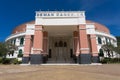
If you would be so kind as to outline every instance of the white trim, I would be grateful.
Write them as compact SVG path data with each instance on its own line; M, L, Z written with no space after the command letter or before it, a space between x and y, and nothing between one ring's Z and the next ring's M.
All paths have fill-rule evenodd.
M42 51L44 50L37 48L33 48L33 50L40 51L38 50Z
M29 53L31 52L26 52L23 53L26 55L26 53L30 54Z
M37 30L40 31L38 30L43 31L43 29L41 28L36 28L33 30Z
M95 31L95 34L98 35L105 36L110 38L116 40L116 39L113 35L101 32L97 31Z
M24 32L19 32L21 33L16 33L11 35L7 37L5 41L7 41L14 38L22 36L25 36L27 34Z
M96 36L90 36L91 40L92 39L96 38Z
M89 48L80 48L80 50L89 50Z

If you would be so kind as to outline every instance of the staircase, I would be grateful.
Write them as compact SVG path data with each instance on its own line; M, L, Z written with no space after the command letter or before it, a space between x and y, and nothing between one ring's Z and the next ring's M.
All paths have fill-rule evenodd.
M65 56L61 55L52 55L52 57L48 59L47 63L74 63L73 59L69 57L71 56L68 55L63 55Z

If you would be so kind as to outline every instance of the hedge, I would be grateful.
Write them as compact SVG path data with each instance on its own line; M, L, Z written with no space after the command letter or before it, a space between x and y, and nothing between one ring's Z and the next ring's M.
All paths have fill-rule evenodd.
M1 58L0 56L0 64L21 64L22 62L23 61L18 61L18 59L14 58L9 59L11 58Z

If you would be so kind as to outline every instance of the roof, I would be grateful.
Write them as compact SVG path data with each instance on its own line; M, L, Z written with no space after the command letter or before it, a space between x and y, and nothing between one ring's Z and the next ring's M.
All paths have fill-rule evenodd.
M109 29L105 26L99 23L93 21L87 20L86 23L94 23L95 27L95 31L96 30L101 32L110 33Z
M109 29L105 26L96 22L88 20L86 20L86 23L90 24L88 23L94 23L95 26L95 30L102 32L108 33L109 34L110 33ZM13 34L21 32L25 32L26 30L26 24L35 24L35 21L29 21L31 22L27 22L20 25L15 28L12 32L12 34Z
M20 32L25 32L26 30L26 24L35 24L35 21L29 21L31 22L27 22L20 25L16 27L15 28L12 32L12 34Z

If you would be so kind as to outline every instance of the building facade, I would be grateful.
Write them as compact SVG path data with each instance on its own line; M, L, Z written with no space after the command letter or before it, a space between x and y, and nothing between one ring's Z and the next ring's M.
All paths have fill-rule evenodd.
M86 20L84 11L38 11L36 12L35 21L28 22L16 27L13 31L11 35L5 40L10 42L18 47L18 50L15 51L13 55L8 55L8 57L14 58L12 57L17 57L18 53L22 53L23 55L23 57L22 62L26 64L30 63L32 64L51 63L72 63L77 62L75 63L85 64L96 63L99 61L98 57L98 53L102 45L109 43L111 43L115 46L117 45L116 38L110 34L110 31L104 26L98 23L92 21Z

